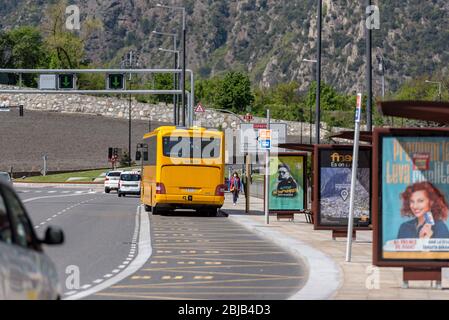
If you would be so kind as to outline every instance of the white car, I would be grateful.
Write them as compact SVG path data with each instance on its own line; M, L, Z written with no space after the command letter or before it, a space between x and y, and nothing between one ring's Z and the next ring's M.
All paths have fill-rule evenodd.
M108 172L107 172L104 183L105 193L110 193L111 190L118 190L118 187L120 176L122 172L123 171L110 171Z
M140 172L136 171L126 171L121 173L119 182L118 191L118 195L119 197L124 196L128 194L139 195L141 194L141 176Z
M27 300L36 299L53 300L61 298L61 289L56 268L52 261L44 252L42 246L44 244L51 245L62 244L64 241L64 235L62 231L53 227L48 227L45 234L45 239L38 239L34 231L34 228L24 207L20 199L9 185L4 183L0 182L0 300Z
M10 176L9 173L5 172L0 172L0 181L8 184L12 184L12 181Z

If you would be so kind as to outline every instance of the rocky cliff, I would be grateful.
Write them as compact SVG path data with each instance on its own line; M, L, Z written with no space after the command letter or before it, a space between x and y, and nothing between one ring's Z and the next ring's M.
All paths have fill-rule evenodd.
M187 29L188 67L192 68L203 77L209 77L231 69L248 71L257 85L269 86L281 82L298 81L304 91L314 77L313 64L302 62L303 58L314 59L316 55L316 0L247 0L241 1L187 0L165 2L171 5L185 6L187 13ZM375 1L380 8L380 30L373 30L373 43L374 63L377 55L383 54L386 62L387 91L394 89L407 78L438 73L447 74L449 62L449 3L445 0L422 1L414 0ZM117 66L126 49L135 48L138 52L147 67L172 67L173 54L160 52L156 49L160 47L172 48L172 39L150 34L154 30L180 33L181 13L156 7L157 0L75 0L69 2L79 6L82 15L81 28L87 17L100 19L104 28L91 34L86 45L88 58L95 64ZM364 17L364 1L336 0L323 0L323 79L348 93L364 87L365 62ZM49 4L57 1L31 0L4 0L0 8L1 26L5 28L27 24L40 25ZM380 78L375 67L374 74L375 89L378 93Z

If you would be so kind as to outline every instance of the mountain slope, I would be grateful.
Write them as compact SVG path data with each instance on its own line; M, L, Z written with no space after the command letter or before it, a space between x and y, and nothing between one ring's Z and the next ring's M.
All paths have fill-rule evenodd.
M316 0L249 0L241 1L188 0L170 2L170 5L182 5L186 7L188 35L188 66L204 78L232 69L248 71L257 85L269 86L280 82L299 81L301 90L306 90L315 76L312 72L313 64L301 62L303 58L314 59L316 55ZM417 0L398 0L394 1L372 1L380 6L381 30L373 30L373 60L376 64L376 55L382 53L386 61L387 90L394 89L407 78L437 73L448 74L449 55L449 3L445 0L421 1ZM126 49L136 48L147 67L172 67L173 54L158 52L159 47L172 48L173 44L170 38L150 34L155 29L166 32L179 32L181 21L181 13L156 7L157 0L77 0L71 1L80 7L83 20L94 16L102 21L104 29L89 36L86 46L89 59L95 63L117 66ZM365 64L364 9L360 4L364 1L336 0L323 0L323 76L325 81L344 91L351 93L364 87ZM40 25L48 5L57 1L29 0L4 0L0 10L2 29L27 24ZM374 74L375 90L379 87L380 78L375 67Z

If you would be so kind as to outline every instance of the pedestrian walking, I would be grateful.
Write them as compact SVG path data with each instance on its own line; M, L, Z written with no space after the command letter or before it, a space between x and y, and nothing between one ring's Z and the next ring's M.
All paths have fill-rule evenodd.
M231 177L230 186L230 191L233 195L233 205L235 206L238 199L239 193L241 189L241 180L239 177L237 172L234 172L233 177Z

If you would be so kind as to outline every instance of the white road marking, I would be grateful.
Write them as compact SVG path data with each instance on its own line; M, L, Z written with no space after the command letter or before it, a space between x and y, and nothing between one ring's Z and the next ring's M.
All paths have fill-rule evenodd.
M102 277L104 278L110 278L114 275L110 274L107 274Z
M98 279L94 281L93 282L93 283L98 284L104 281L104 279Z
M48 191L49 194L56 193L58 191Z
M122 272L100 284L97 285L92 288L66 298L68 300L76 300L93 294L109 287L130 276L142 268L151 256L152 252L150 228L150 222L148 213L146 213L142 206L139 206L136 214L136 227L135 234L139 229L139 252L137 256Z
M80 288L85 290L88 289L93 285L88 284L83 286Z
M68 291L70 292L66 292L65 295L67 295L67 296L75 294L77 291Z

